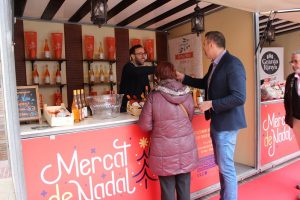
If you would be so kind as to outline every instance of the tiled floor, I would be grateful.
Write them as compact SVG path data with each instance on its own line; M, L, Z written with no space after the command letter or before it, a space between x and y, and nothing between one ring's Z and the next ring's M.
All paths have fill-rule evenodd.
M11 176L10 169L8 163L8 161L0 161L0 200L15 200L14 190L13 186L13 182Z

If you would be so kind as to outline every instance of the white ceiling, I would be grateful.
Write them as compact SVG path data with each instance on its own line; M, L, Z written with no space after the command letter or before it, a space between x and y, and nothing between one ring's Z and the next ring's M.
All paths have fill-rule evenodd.
M300 8L300 0L208 0L208 2L225 6L239 9L254 12L265 12L273 10L273 11L277 10L288 9L296 8Z
M239 9L251 12L264 12L281 10L286 9L300 8L300 0L209 0L205 1L201 1L199 5L202 9L213 4ZM172 0L168 2L126 25L128 27L137 27L163 14L171 10L176 7L193 0ZM56 21L67 22L80 8L88 0L64 0L61 6L57 11L52 20ZM122 21L152 3L163 1L161 0L137 0L126 8L112 17L107 23L111 25L116 25ZM40 19L50 0L22 0L26 2L22 18L27 18ZM176 20L184 17L192 13L195 6L194 1L189 6L169 16L165 17L154 23L149 25L145 28L154 30ZM300 12L291 12L289 13L277 13L275 17L289 21L300 23ZM128 0L108 0L108 8L111 9L118 5L120 2ZM90 13L87 13L78 23L91 23L90 17ZM14 0L16 4L20 0Z

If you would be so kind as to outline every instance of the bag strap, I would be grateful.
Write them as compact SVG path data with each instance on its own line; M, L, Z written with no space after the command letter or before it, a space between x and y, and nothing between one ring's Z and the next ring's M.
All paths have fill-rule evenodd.
M179 104L179 105L187 117L189 117L187 111L183 105L184 104Z

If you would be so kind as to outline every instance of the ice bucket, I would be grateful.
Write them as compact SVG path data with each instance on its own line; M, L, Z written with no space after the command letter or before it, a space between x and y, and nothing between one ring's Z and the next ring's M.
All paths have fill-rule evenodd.
M88 96L86 99L91 108L93 112L93 116L97 118L102 118L104 119L118 117L120 113L120 109L122 101L123 95L124 94L108 94L106 95Z

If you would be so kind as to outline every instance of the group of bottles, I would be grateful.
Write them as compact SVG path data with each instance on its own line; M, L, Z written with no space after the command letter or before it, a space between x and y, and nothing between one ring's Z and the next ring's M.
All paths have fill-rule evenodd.
M81 121L90 116L92 116L92 111L90 107L86 102L85 94L83 89L76 89L78 90L73 90L73 100L71 109L74 117L74 122L77 123Z
M108 73L104 71L102 65L100 65L100 70L96 66L96 68L95 72L92 66L89 72L89 83L92 84L99 82L99 83L110 82L114 82L114 77L113 73L112 66L109 67L109 71Z
M33 79L33 84L38 85L40 84L40 77L37 69L37 65L35 64L34 63ZM51 83L50 79L51 81L50 71L49 73L48 65L46 65L44 74L43 79L44 77L44 84L49 84ZM58 66L56 72L55 76L55 80L56 84L61 84L61 70L60 72L59 68Z

